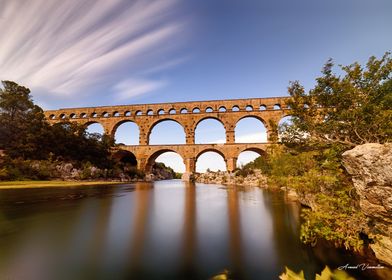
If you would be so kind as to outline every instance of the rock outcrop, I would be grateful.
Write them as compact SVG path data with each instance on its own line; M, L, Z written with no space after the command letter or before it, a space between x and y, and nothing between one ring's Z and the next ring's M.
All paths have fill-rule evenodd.
M356 190L360 198L360 207L364 214L369 218L370 224L370 230L369 237L374 240L374 244L370 245L376 256L380 260L392 266L392 143L388 144L381 144L371 143L358 146L351 150L347 151L343 154L343 163L346 169L351 176Z
M262 174L260 170L255 170L250 174L245 175L247 176L242 176L235 173L230 173L222 171L214 172L208 172L194 175L195 181L200 183L213 184L235 185L248 186L267 187L267 181L266 177Z

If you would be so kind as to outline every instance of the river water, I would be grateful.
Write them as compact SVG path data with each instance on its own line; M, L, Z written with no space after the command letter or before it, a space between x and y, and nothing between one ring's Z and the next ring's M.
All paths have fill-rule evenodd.
M48 189L0 190L0 279L32 280L123 279L207 279L224 272L232 279L277 279L287 266L296 271L303 270L308 279L314 279L314 274L321 271L327 263L332 269L356 261L334 248L312 248L299 243L300 207L297 203L286 201L283 194L262 189L186 183L178 180L170 180L151 183L138 183L130 185ZM365 279L364 275L358 277Z

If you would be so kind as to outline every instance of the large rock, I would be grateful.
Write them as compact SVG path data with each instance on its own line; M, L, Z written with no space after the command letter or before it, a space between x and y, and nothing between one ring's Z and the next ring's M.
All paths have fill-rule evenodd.
M355 147L354 149L347 151L343 154L343 163L346 169L352 176L354 186L360 198L360 206L363 212L370 220L371 229L370 236L375 242L371 246L378 259L392 266L392 143L388 144L382 144L370 143Z

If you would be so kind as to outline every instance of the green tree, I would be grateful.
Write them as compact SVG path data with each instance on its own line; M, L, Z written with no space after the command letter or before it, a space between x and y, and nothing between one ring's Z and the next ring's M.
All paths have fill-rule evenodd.
M11 158L19 158L27 160L43 160L51 158L68 161L89 162L99 167L111 167L112 163L109 159L110 147L113 146L113 141L106 135L91 134L87 133L84 127L66 120L52 126L46 120L42 109L33 102L28 88L21 86L14 82L8 81L2 82L4 88L0 90L0 149L5 150L6 154Z
M337 143L348 147L371 142L383 143L392 141L392 61L390 53L386 53L381 59L371 56L364 68L357 62L347 66L339 66L343 75L338 75L332 72L335 63L330 59L324 66L321 77L317 78L315 87L306 93L304 87L297 81L291 83L288 89L291 99L289 103L293 118L291 126L284 126L281 130L283 137L282 141L289 144L298 143L310 143L326 144Z
M34 104L31 98L29 89L10 81L2 81L3 89L0 88L0 148L6 150L7 154L13 157L21 156L22 157L30 157L37 158L44 157L45 149L38 149L36 145L41 137L42 133L47 130L48 126L44 120L44 115L42 109L38 106Z

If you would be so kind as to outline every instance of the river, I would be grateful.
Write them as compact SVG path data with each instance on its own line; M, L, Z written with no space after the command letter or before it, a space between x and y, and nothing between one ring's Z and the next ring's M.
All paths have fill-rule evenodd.
M227 270L231 279L277 279L287 266L296 271L304 270L307 279L314 279L314 274L321 271L327 263L332 269L356 261L337 249L323 247L314 249L299 242L300 207L297 203L286 201L283 194L256 188L232 187L187 183L177 180L115 186L0 190L0 279L34 280L123 279L208 279Z

